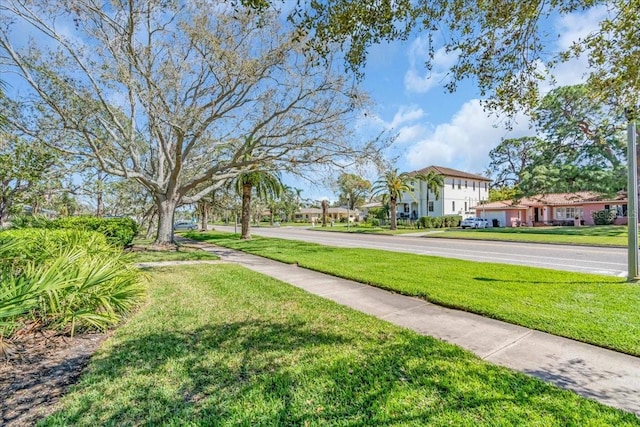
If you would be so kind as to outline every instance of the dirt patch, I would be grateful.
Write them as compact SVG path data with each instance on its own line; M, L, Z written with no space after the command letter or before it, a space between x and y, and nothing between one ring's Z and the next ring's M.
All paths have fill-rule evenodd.
M9 360L0 360L0 425L8 427L27 426L34 425L37 420L51 413L55 404L77 380L93 354L108 335L96 333L77 335L72 338L49 331L39 331L25 334L12 339L11 356Z

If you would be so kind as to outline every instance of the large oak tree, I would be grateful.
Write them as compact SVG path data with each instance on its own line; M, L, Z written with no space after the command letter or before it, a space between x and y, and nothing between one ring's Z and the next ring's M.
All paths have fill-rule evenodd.
M0 46L4 59L2 69L19 75L30 89L20 94L21 121L16 124L22 132L41 139L67 153L94 158L104 172L136 181L152 193L159 217L156 244L170 244L173 239L172 225L175 206L196 201L256 164L272 163L280 169L299 173L303 168L366 155L371 152L371 144L358 145L349 125L367 98L357 91L352 80L334 67L330 52L324 50L325 60L307 49L306 33L296 28L276 13L203 0L51 0L4 0L1 5ZM34 37L24 43L25 33Z

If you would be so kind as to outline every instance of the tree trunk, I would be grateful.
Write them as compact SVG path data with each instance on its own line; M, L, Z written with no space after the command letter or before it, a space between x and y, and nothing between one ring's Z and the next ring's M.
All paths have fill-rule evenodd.
M146 236L144 236L148 239L151 239L153 235L154 231L156 231L157 227L155 219L157 215L156 216L156 211L154 211L149 218L149 221L147 229Z
M97 193L97 203L96 216L98 217L102 217L103 211L103 195L101 190L100 189Z
M246 240L251 239L250 231L251 203L251 199L252 185L244 183L242 190L242 202L241 225L241 238Z
M209 208L208 203L204 202L203 202L201 214L201 230L203 231L207 231L208 229L208 218Z
M427 187L426 194L426 215L424 216L429 216L429 190Z
M397 200L394 198L390 198L390 214L391 218L390 223L391 221L390 228L392 230L396 230L397 228L397 211L396 213L397 205Z
M328 208L327 201L325 200L323 200L321 204L322 210L322 227L326 227L327 225L327 214Z
M174 246L174 235L173 231L174 213L178 202L173 198L164 198L156 202L158 207L158 230L156 240L154 245L159 246Z
M103 186L102 173L98 170L97 177L97 186L96 197L97 195L96 203L97 207L96 208L96 216L100 218L103 214Z

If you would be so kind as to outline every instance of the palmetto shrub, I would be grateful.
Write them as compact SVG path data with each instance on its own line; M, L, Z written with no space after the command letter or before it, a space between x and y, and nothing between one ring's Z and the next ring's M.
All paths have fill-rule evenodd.
M0 232L0 261L4 265L7 261L18 265L23 262L29 260L39 264L60 254L63 250L71 248L82 248L87 254L120 253L120 250L109 245L105 236L101 233L89 231L64 229L23 228L25 229L11 229Z
M141 300L144 294L144 289L139 280L139 273L127 260L123 253L106 243L104 236L98 233L69 230L25 230L0 232L0 336L9 336L25 322L36 322L42 325L67 329L72 335L80 328L104 329L117 322Z
M32 229L36 228L45 229L67 229L99 232L105 236L108 243L116 246L123 247L131 244L138 231L138 225L133 219L124 217L122 218L103 218L88 216L68 217L51 220L42 217L24 216L12 219L12 227L15 229Z

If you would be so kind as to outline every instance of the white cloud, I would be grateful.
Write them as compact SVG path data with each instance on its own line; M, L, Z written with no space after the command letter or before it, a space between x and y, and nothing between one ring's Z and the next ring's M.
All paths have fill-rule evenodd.
M571 47L574 43L580 41L590 34L598 31L600 22L607 17L608 13L606 7L602 6L592 8L584 12L578 13L578 12L563 16L555 22L555 29L559 35L555 48L558 52L565 51ZM566 62L558 64L552 71L554 78L554 87L579 84L585 82L589 69L587 57L583 54ZM544 93L552 89L550 82L544 82L541 86L542 92Z
M487 166L489 161L488 155L490 150L498 144L502 138L523 136L532 133L528 126L529 120L524 116L516 117L513 122L513 129L509 131L505 130L504 122L494 117L489 117L480 104L480 100L474 99L465 103L449 122L437 125L433 131L425 133L421 139L416 139L413 145L408 148L405 157L405 162L412 170L432 165L441 165L463 170L474 173L482 172Z
M434 58L430 61L432 65L431 71L426 69L425 64L429 58L429 46L426 38L422 37L417 37L411 44L408 51L409 61L409 68L406 72L404 78L404 84L405 88L408 92L421 93L425 93L434 87L442 84L447 75L449 69L457 60L458 54L454 52L448 52L443 48L438 49L434 54Z
M409 126L405 126L399 129L397 137L394 141L396 145L402 145L412 143L424 136L428 131L427 127L422 124L417 124Z
M564 16L557 20L555 27L560 36L557 43L557 47L562 50L568 49L574 42L584 38L589 35L599 30L599 23L608 16L608 12L605 6L598 6L581 13L574 13Z
M404 123L411 122L422 118L425 114L421 107L414 106L401 106L397 113L395 114L393 119L391 123L387 124L388 128L396 129L400 125Z

